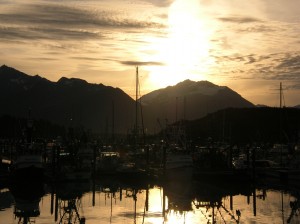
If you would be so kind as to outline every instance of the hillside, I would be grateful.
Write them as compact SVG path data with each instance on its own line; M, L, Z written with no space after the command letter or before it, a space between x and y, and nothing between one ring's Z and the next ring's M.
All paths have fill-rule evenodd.
M174 86L170 86L165 88L154 91L141 97L141 102L146 111L145 116L147 120L160 120L160 122L165 122L166 118L171 123L181 119L192 120L201 118L210 113L215 112L221 109L230 108L252 108L254 105L226 86L218 86L207 81L200 81L198 82L186 80Z
M274 143L294 143L299 142L300 132L300 109L292 108L282 108L260 107L258 108L231 108L222 110L208 115L203 118L188 122L187 127L187 134L194 141L204 143L210 139L216 142L223 142L223 141L234 144L242 144L255 143L259 144Z
M74 126L82 126L88 130L100 132L111 132L113 120L112 112L114 107L114 118L115 132L120 133L126 133L133 124L134 120L134 108L135 102L126 94L120 89L107 86L100 84L91 84L81 79L67 78L62 78L57 82L52 82L39 76L30 76L10 67L4 66L0 66L0 100L1 104L0 115L6 114L18 117L27 117L29 109L34 119L45 119L67 127Z

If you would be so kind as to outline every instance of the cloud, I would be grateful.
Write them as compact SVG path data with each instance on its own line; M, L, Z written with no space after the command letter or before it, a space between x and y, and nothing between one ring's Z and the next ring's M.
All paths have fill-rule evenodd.
M257 62L257 60L255 58L255 56L254 58L251 54L249 57L248 55L248 59L246 63L247 64L251 64Z
M175 0L140 0L146 2L147 2L156 6L161 7L167 7L171 5Z
M162 66L165 64L158 62L150 62L152 61L147 62L133 61L120 61L120 63L124 65L135 66Z
M45 61L54 61L61 60L56 58L52 58L38 57L28 57L30 58L26 58L30 60Z
M219 64L217 65L222 67L223 72L228 78L235 79L249 79L268 80L272 81L277 80L295 83L289 88L298 88L300 80L300 52L294 52L292 53L275 53L263 55L255 54L242 55L240 54L231 55L215 56L216 62ZM228 68L223 66L229 64Z
M2 13L0 15L0 21L6 24L28 25L31 26L38 25L49 26L62 27L66 27L66 26L70 28L74 27L78 28L101 27L129 28L138 28L159 27L163 25L156 23L148 21L140 21L132 19L126 17L126 15L122 15L119 11L100 11L96 10L92 11L65 5L53 4L32 4L30 5L25 5L18 10L13 13L8 14Z
M48 4L36 4L22 5L11 11L11 10L7 12L3 11L0 14L0 39L26 39L30 40L35 39L54 39L52 40L63 39L67 40L90 39L100 38L104 36L99 33L106 29L111 32L123 30L131 30L138 29L159 28L164 27L162 24L145 20L140 20L131 18L117 11L111 10L110 11L88 10L71 6L47 3Z
M290 54L271 54L269 57L270 60L271 58L271 62L267 64L263 67L257 69L256 73L260 76L265 79L280 80L285 80L300 82L300 81L298 81L300 76L300 52L296 53Z
M83 57L77 56L75 57L70 57L71 59L82 60L93 61L97 61L102 60L98 58L88 57Z
M285 89L290 90L300 90L300 81L294 83L293 84L285 85Z
M102 35L98 33L94 32L90 32L85 30L70 30L66 29L44 28L40 28L20 27L0 27L0 39L9 41L21 39L19 40L38 40L42 39L47 40L79 40L94 39L98 39L102 37Z
M277 30L269 26L265 25L261 25L253 24L255 25L243 28L239 28L238 27L237 32L241 33L239 32L250 33L267 33L267 32L271 33L277 31Z
M299 21L300 4L300 0L287 0L289 1L283 0L271 0L270 2L266 1L265 2L265 7L264 9L267 16L272 20L276 21L298 23Z
M219 63L221 63L225 61L230 62L234 62L241 63L241 62L245 64L251 64L262 61L263 60L269 58L265 56L258 56L253 54L245 55L236 54L234 55L216 56L218 64Z
M222 17L218 18L219 20L224 22L239 23L247 23L262 22L261 20L253 17L249 17L237 16L231 16L227 17Z
M294 55L286 54L286 58L283 59L281 63L276 67L279 69L291 69L297 71L299 71L300 73L300 55Z

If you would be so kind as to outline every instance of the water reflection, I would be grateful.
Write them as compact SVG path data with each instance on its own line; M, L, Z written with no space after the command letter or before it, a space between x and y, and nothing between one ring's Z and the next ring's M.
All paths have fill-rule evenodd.
M14 212L15 217L18 221L18 223L22 223L25 224L35 222L34 219L40 215L40 209L39 204L41 199L45 193L44 188L44 184L40 182L35 183L27 182L15 182L10 185L9 189L14 198Z
M222 181L203 182L199 180L193 182L185 188L162 182L132 181L122 181L116 178L99 178L94 180L77 182L63 182L54 184L36 183L20 183L2 187L0 195L0 220L4 223L69 223L79 224L88 223L119 223L151 223L155 224L160 223L168 224L175 223L185 223L189 224L200 223L299 223L299 192L297 188L281 186L272 186L259 183L249 183L245 182L237 183Z
M79 214L80 209L82 209L82 205L81 200L84 193L88 193L90 190L90 186L89 182L64 182L62 183L58 183L52 186L52 190L54 187L56 191L55 200L55 222L62 223L76 223L85 224L85 217ZM52 204L51 208L53 208L54 195L52 192L51 196L51 200Z

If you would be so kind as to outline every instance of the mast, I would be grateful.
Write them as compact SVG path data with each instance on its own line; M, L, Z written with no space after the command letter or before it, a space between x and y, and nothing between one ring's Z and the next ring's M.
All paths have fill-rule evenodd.
M115 112L114 99L112 102L112 146L114 149L115 145L115 122L114 124L115 120Z
M282 84L280 81L280 108L282 108Z
M140 91L139 80L139 73L138 66L136 66L136 90L135 107L135 125L134 130L135 144L137 149L138 142L140 135L140 131L143 135L143 141L145 144L145 135L144 128L143 113L142 109L141 102L139 102L138 96L140 95L139 89ZM138 118L139 110L139 103L140 103L141 123L141 131L139 130ZM141 98L140 100L141 101Z
M138 85L139 81L138 72L138 66L136 66L136 92L135 107L135 135L137 136L135 136L137 139L138 127Z
M280 118L279 123L279 133L280 149L280 166L282 166L283 162L283 149L282 142L283 144L282 139L283 127L282 108L282 99L283 95L282 84L280 81L280 108L279 114Z
M139 83L138 70L138 66L136 66L136 84L135 88L136 92L135 95L135 121L133 133L134 134L133 138L134 136L134 147L136 151L138 147L137 148L138 142L138 87Z
M175 122L177 123L178 109L178 97L176 97L176 111Z

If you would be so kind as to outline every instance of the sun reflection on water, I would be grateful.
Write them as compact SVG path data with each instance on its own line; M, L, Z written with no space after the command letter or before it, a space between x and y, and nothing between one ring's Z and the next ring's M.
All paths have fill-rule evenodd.
M146 224L165 224L184 223L188 224L209 223L251 223L284 223L288 220L292 223L299 223L298 210L292 210L291 206L298 202L296 197L289 193L278 190L264 189L251 189L245 196L241 193L230 191L230 194L222 193L222 190L215 191L215 186L197 185L192 193L184 194L172 194L166 186L138 187L129 188L125 187L119 188L103 188L95 187L95 192L91 191L89 183L81 189L78 184L68 185L68 190L61 191L59 195L51 194L50 187L47 192L41 199L39 204L40 210L40 214L36 219L36 223L55 223L55 212L51 213L51 203L58 199L58 205L62 205L62 202L72 201L76 200L77 212L80 217L85 217L87 223L91 224L102 223L112 223L119 224L123 223ZM0 220L9 223L15 224L19 221L12 219L13 209L14 204L11 200L11 207L0 210ZM57 212L58 216L58 220L65 211L63 207L59 207ZM2 200L9 197L0 197L1 206L5 204ZM4 196L11 192L1 191L0 193ZM78 189L77 193L73 190Z

